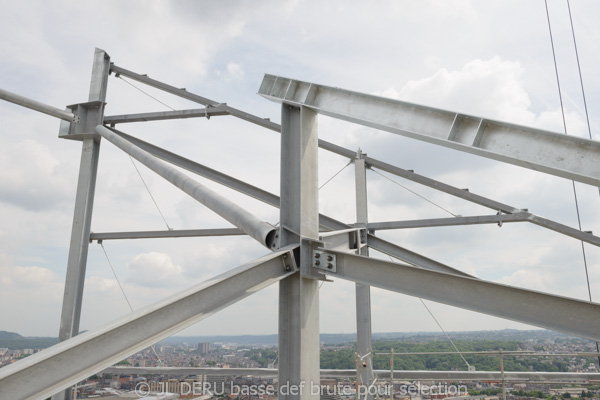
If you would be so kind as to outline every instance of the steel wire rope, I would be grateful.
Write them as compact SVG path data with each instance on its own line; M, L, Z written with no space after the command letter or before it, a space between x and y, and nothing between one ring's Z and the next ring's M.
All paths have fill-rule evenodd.
M324 183L318 188L318 190L322 189L325 186L341 173L344 169L348 167L353 161L351 160L343 167L338 171Z
M424 200L446 212L450 214L455 217L458 217L458 215L453 213L447 209L439 205L407 187L379 172L375 169L371 167L369 169L373 171L373 172L394 183L404 189Z
M169 225L164 216L162 212L150 190L140 172L132 157L130 155L129 157L135 169L143 184L151 198L159 213L163 221L167 227L169 231L173 230Z
M167 222L162 212L150 190L140 172L132 157L130 155L129 157L135 169L143 184L151 198L159 213L168 230L172 230L172 229ZM158 99L152 96L148 93L143 90L122 77L118 76L116 77L120 79L126 83L159 103L172 110L175 111L175 109Z
M132 313L134 310L117 275L113 266L109 258L105 248L103 245L102 241L98 241L103 251L114 277L117 282L120 289ZM161 366L164 367L164 364L162 360L158 355L155 348L154 344L149 347L151 347Z
M555 49L547 0L545 0L545 8L552 52L554 66L556 78L557 88L560 104L565 136L568 135L566 120L563 102L558 69ZM589 301L592 302L592 298L590 282L586 255L584 242L581 241L582 254L584 266L589 297ZM569 1L567 0L567 2L569 13L569 18L573 37L582 92L584 93L583 89L583 82L581 76L581 72L575 39L575 37L571 15ZM581 220L575 181L572 181L572 185L579 231L582 231ZM584 100L585 110L590 138L591 140L591 131L584 94ZM596 349L600 354L600 346L598 342L596 342ZM599 355L598 360L600 367L600 357Z
M434 320L440 329L454 348L459 356L460 356L467 366L467 370L470 370L471 366L455 344L447 333L444 329L439 321L435 316L428 306L426 304L422 298L418 298L422 304L426 309L430 315ZM388 255L388 256L392 262L395 262L394 258L390 255Z

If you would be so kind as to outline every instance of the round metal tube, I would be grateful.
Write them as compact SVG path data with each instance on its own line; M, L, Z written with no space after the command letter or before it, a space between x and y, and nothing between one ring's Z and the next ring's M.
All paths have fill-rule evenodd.
M71 122L76 122L76 116L68 111L65 111L25 97L2 89L0 89L0 98L9 102L50 115L63 120Z
M119 136L104 126L98 124L96 132L122 150L189 195L264 245L270 249L274 238L276 229L268 223L260 220L254 215L217 193L211 190L164 162Z

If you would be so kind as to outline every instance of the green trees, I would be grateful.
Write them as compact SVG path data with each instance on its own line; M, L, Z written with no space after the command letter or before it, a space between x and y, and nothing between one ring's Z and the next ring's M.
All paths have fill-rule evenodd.
M392 347L395 353L422 352L455 352L451 344L443 340L424 342L394 341L377 341L373 343L373 365L374 369L390 369L390 355L377 355L377 353L389 353ZM467 366L461 357L454 355L399 355L394 357L394 370L466 370ZM564 361L539 357L525 357L503 356L504 367L505 371L529 371L529 370L549 372L563 372L568 371L568 364ZM355 368L354 361L355 348L345 348L321 350L321 367L327 369L340 369ZM486 340L465 340L454 342L460 350L465 352L474 351L497 351L501 348L505 351L515 351L520 349L520 343L512 341ZM469 364L482 371L499 371L499 356L477 355L472 355L464 354L465 358Z

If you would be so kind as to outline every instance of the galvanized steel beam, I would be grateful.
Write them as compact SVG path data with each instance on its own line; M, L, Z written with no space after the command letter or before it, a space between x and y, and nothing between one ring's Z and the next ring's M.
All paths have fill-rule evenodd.
M357 349L358 353L366 364L366 368L360 368L362 384L368 387L374 380L373 369L371 303L370 290L370 286L362 283L355 283L355 301L356 315ZM361 228L366 228L368 221L368 212L366 166L363 153L359 150L354 160L355 168L355 193L356 215L357 226ZM368 245L359 249L359 254L365 256L369 256ZM367 400L372 399L373 394L367 394ZM360 238L357 242L362 245ZM365 242L368 240L365 234Z
M246 234L240 229L236 228L216 228L214 229L203 229L181 230L148 231L116 232L110 232L90 233L90 241L97 240L97 241L110 240L137 239L162 238L193 237L231 236L244 235Z
M104 370L103 373L112 374L164 375L178 376L201 375L272 377L277 376L277 369L261 368L202 368L174 367L170 368L154 367L111 367ZM498 371L450 371L394 370L394 376L395 380L418 381L451 381L455 382L472 381L502 381L502 373ZM504 377L507 382L533 383L542 382L600 382L600 373L564 372L504 372ZM332 369L320 369L320 377L351 378L356 378L356 370ZM389 379L390 370L373 370L374 376L380 379Z
M268 119L258 117L243 111L201 96L190 92L183 88L178 88L148 77L147 75L142 75L118 66L111 64L111 71L118 75L126 76L132 79L150 86L167 92L185 99L207 106L215 107L220 106L226 110L229 114L240 119L253 123L266 128L280 132L280 125L272 122Z
M327 251L337 256L337 269L333 276L421 298L506 319L512 320L594 340L600 340L600 304L518 288L477 279L417 268L365 257L337 252Z
M318 197L318 146L317 115L311 110L303 107L299 108L282 105L282 110L280 199L280 241L281 245L301 244L298 255L301 271L281 281L279 285L279 324L278 335L279 363L278 382L280 386L287 385L298 388L305 384L307 388L320 385L319 366L320 343L319 338L319 281L310 276L312 257L311 245L304 238L318 240L319 230ZM279 391L278 400L319 399L319 394L313 395L307 389L299 393Z
M477 117L346 90L267 74L264 78L258 93L269 100L308 107L321 114L378 129L512 164L600 187L600 142L503 122L485 119Z
M136 159L162 177L234 225L265 246L271 248L276 231L273 226L259 219L255 216L226 198L202 185L193 179L124 139L106 127L96 126L96 132L122 150Z
M370 222L367 227L370 231L385 230L418 228L431 227L457 226L464 225L489 224L502 224L508 222L522 222L528 220L529 213L519 213L517 214L507 214L491 215L477 216L440 218L398 221L378 222Z
M39 102L17 94L1 89L0 90L0 99L25 107L69 122L75 122L79 120L73 113Z
M292 246L233 269L214 278L185 290L175 295L127 315L101 327L82 334L44 350L16 363L0 369L0 392L5 399L42 399L70 386L169 336L260 290L297 272Z
M205 118L209 119L212 116L217 116L230 115L225 106L221 105L222 106L210 107L202 109L194 109L145 113L118 115L108 116L104 116L103 123L107 125L113 125L122 123L145 122L163 120L179 119L198 118Z

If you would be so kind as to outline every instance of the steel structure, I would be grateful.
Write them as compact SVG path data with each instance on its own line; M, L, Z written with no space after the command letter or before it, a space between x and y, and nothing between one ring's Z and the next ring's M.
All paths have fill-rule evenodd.
M61 343L0 370L0 394L12 399L70 398L70 391L64 390L86 377L104 370L108 372L224 374L221 370L189 368L178 369L116 368L112 364L275 282L279 283L279 370L231 369L231 373L278 377L279 384L301 385L319 384L320 376L356 376L356 371L319 370L319 283L329 275L356 282L357 346L359 355L369 362L361 372L361 381L370 383L377 377L391 376L388 371L373 371L371 360L370 286L377 287L600 341L600 304L483 281L454 268L374 236L375 230L526 221L597 246L600 238L534 214L431 179L319 139L317 123L318 113L593 185L600 185L600 142L440 110L286 78L265 75L258 94L281 104L281 125L114 65L105 51L96 48L88 101L59 109L0 90L0 98L61 118L61 138L83 141L59 335ZM89 241L246 234L270 249L272 253L82 335L78 331ZM203 230L90 233L90 227L101 139L109 141L233 224L236 228ZM229 115L281 133L281 197L114 129L117 124L181 118L205 118ZM494 210L493 215L372 223L367 218L366 168L373 167ZM318 213L317 151L319 147L348 158L355 163L357 221L347 224ZM203 105L197 109L110 116L104 115L108 78L112 72ZM169 165L180 167L271 205L280 208L280 228L275 228ZM394 371L394 376L404 379L498 380L501 372ZM513 381L600 380L600 374L507 373L501 377ZM381 261L368 256L369 247L402 260L403 264ZM280 399L319 398L306 391L302 394L280 394Z

